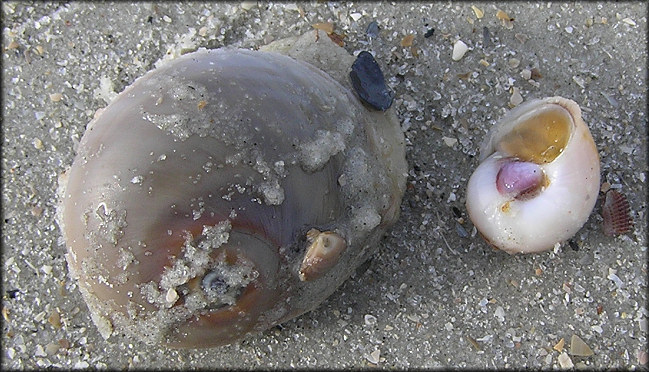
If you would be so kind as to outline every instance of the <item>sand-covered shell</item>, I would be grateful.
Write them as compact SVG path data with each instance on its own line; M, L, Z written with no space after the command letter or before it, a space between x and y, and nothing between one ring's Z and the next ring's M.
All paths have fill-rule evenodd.
M149 343L159 343L172 347L207 347L230 343L251 332L261 331L315 308L377 249L380 238L398 217L407 172L403 135L393 110L369 112L350 90L348 75L354 58L327 38L308 33L301 37L282 40L257 51L229 48L196 51L171 60L140 78L116 97L87 127L73 164L61 180L59 220L68 249L67 261L97 326L105 338L116 332Z
M600 169L599 156L591 134L581 115L581 110L575 102L561 97L552 97L530 101L510 111L490 130L480 150L480 164L468 180L466 206L470 218L483 237L493 246L512 254L538 252L551 249L557 244L570 238L584 225L592 211L599 193Z

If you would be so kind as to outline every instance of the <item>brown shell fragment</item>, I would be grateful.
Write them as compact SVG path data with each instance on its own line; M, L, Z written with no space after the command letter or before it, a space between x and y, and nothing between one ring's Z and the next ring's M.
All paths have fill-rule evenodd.
M514 20L514 18L510 17L507 13L499 9L496 14L496 17L500 20L501 20L502 25L507 29L511 29L513 28L513 24L512 23Z
M334 29L334 27L333 23L315 23L311 26L315 29L324 31L328 34L332 34Z
M327 34L330 39L336 44L341 47L344 47L345 44L343 39L347 36L343 34L338 34L334 32Z
M620 235L628 232L632 229L633 222L630 215L630 207L626 197L622 194L615 190L609 190L606 194L605 201L603 205L601 214L603 218L603 230L606 235L611 236Z
M413 43L415 35L412 34L408 34L410 35L407 35L401 40L400 45L403 47L408 47L413 45Z

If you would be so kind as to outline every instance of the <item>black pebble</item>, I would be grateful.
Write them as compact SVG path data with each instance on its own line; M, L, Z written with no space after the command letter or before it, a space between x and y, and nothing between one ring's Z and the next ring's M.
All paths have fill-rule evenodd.
M365 51L361 51L353 64L350 74L350 80L355 91L363 102L378 110L385 111L391 106L394 98L394 92L390 91L385 83L384 76L378 64L370 52Z
M431 37L434 33L435 29L432 28L428 30L424 35L425 38L427 38Z
M374 38L378 36L379 32L379 27L377 22L375 21L373 21L367 25L366 34L370 37Z

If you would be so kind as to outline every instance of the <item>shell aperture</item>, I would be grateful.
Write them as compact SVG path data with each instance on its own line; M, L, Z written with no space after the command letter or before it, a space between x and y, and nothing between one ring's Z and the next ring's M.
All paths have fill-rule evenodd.
M406 170L404 142L394 111L370 112L360 104L344 81L336 73L300 60L340 54L339 64L354 58L328 40L307 34L275 49L283 53L225 48L193 52L167 62L132 83L90 123L80 143L74 163L65 176L58 219L68 248L68 265L101 332L106 338L116 331L148 343L161 343L171 347L207 347L230 343L250 332L259 332L314 308L337 288L375 250L384 231L396 221L405 185ZM327 234L324 246L313 251L328 259L304 260L315 240L308 236L313 229Z
M600 171L599 156L591 134L581 117L581 110L575 102L561 97L552 97L528 102L507 113L489 132L480 150L480 163L468 181L466 205L470 219L488 243L511 254L537 252L552 249L555 245L572 237L585 223L594 207L599 189Z

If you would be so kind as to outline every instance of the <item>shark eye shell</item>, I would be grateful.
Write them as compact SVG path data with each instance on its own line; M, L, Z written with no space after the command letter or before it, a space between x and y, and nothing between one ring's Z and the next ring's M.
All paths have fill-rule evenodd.
M591 134L581 117L581 110L575 102L561 97L552 97L528 102L509 112L491 130L481 148L480 163L468 181L466 205L471 220L488 243L511 254L539 252L552 249L555 244L568 240L582 227L593 210L599 190L600 172L599 156Z
M397 220L407 172L404 138L394 111L371 111L364 107L350 90L348 72L355 58L332 42L309 33L300 38L274 44L257 51L229 48L196 51L171 60L140 78L116 97L88 126L71 167L63 177L59 219L68 250L68 267L76 279L101 335L124 334L130 338L171 347L210 347L234 342L249 333L262 331L316 307L374 252L383 233ZM321 237L306 237L310 230L322 231Z

